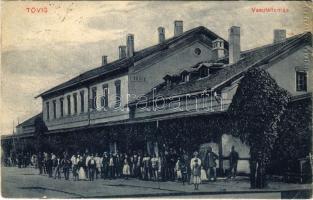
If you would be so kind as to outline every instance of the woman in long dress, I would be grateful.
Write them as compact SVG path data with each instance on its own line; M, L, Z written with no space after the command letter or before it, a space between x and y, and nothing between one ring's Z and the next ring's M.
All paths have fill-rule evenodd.
M125 154L124 163L122 171L123 175L125 179L129 179L128 178L130 175L130 169L128 156Z
M79 173L78 171L79 175L78 173L79 180L86 180L86 174L84 168L84 163L81 156L80 158L79 156L78 168L79 166Z

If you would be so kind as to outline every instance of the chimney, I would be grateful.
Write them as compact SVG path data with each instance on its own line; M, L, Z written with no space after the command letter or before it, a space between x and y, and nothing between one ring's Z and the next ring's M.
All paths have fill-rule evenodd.
M274 32L274 41L272 42L276 43L284 41L286 38L286 30L282 29L275 29Z
M120 47L119 45L119 59L127 58L126 57L126 46L125 45L121 45Z
M134 35L132 34L128 34L127 37L127 57L132 57L134 54Z
M174 23L174 36L177 36L183 33L183 21L179 20L175 20Z
M159 43L161 43L165 41L165 31L164 27L159 27L158 30L158 35Z
M106 65L107 63L107 57L108 56L104 55L102 57L102 66Z
M240 48L240 27L234 26L232 26L229 30L229 64L232 64L238 62L240 59L240 53L241 49Z
M212 48L213 52L213 55L212 60L216 61L217 60L224 57L225 53L224 55L224 41L222 39L218 38L212 42L213 50Z

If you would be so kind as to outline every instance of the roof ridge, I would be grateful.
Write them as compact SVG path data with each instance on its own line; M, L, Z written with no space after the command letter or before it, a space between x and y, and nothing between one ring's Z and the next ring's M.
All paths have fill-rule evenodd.
M282 41L275 43L270 43L257 47L243 51L240 52L244 54L247 53L260 49L273 46L285 43L289 41L298 38L296 37L301 37L309 32L305 32L289 37Z
M168 46L193 33L200 32L200 33L203 31L213 36L213 37L217 37L223 39L224 41L224 39L208 29L206 27L202 26L198 26L196 27L188 30L177 36L171 37L164 41L164 42L147 47L135 52L133 56L131 57L116 60L112 62L105 65L93 68L85 71L76 76L49 89L41 93L35 97L35 98L55 92L59 90L62 90L66 88L74 85L78 83L79 82L88 80L94 77L94 78L100 75L110 73L118 69L121 69L121 67L125 68L125 69L129 67L129 65L126 65L127 63L130 64L133 62L137 61L154 53L156 52L154 51L160 51L164 49L159 47L165 46L164 45ZM120 66L116 68L113 68L115 64L116 65L123 65L123 61L124 63L125 61L125 66ZM91 74L97 72L95 71L99 70L99 74ZM108 70L108 67L112 68L112 69ZM225 40L227 45L229 43ZM103 69L105 70L100 70Z

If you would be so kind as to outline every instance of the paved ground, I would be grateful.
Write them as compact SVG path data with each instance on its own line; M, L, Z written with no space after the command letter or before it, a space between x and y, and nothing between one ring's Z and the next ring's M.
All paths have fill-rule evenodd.
M1 189L3 197L13 197L17 198L21 197L34 198L89 198L112 197L159 197L164 196L172 198L184 197L185 198L271 198L281 198L281 191L290 191L310 189L310 185L306 184L290 184L275 182L270 183L268 188L260 190L253 190L249 189L249 183L247 179L243 178L239 178L231 181L219 180L217 182L202 184L198 191L194 191L193 185L187 185L183 186L181 183L173 182L162 182L142 181L135 179L126 180L122 179L110 180L95 180L94 182L84 181L68 181L48 178L47 176L38 175L38 170L31 168L26 168L20 169L13 167L3 167L1 175L2 180Z

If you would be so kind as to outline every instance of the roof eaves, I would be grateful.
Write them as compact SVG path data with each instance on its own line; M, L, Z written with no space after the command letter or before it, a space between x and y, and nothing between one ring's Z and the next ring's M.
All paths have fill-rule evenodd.
M211 88L216 89L226 84L231 80L232 80L237 77L240 78L241 73L242 74L252 67L260 66L261 65L266 63L267 61L281 53L285 51L287 46L290 47L295 47L295 44L304 37L307 33L302 33L304 34L297 35L295 35L300 37L294 37L292 38L296 40L292 40L288 43L287 43L280 48L275 51L269 55L256 62L252 64L248 67L246 68L242 71L238 73L237 73L228 79L217 85ZM289 47L288 49L290 49Z

